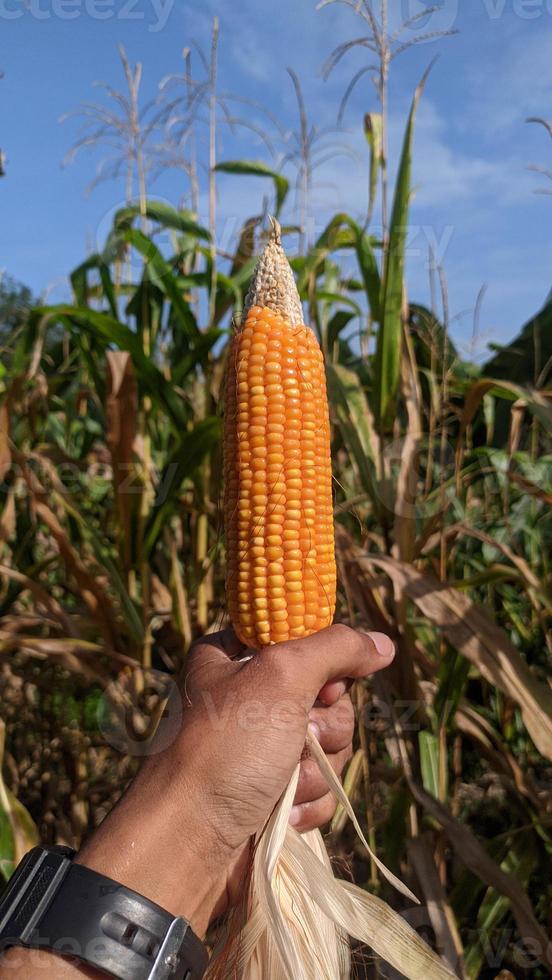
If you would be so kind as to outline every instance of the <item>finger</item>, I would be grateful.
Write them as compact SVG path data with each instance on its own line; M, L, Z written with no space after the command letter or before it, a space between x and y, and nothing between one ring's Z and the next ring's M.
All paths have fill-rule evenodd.
M266 672L266 683L286 688L291 688L308 696L314 702L318 693L329 681L347 678L358 678L368 676L389 665L394 656L394 645L389 637L381 633L362 633L343 625L335 625L308 637L279 644L264 649L259 659L259 672Z
M245 648L232 629L226 629L205 635L194 641L190 649L188 656L188 661L199 657L205 656L208 651L214 652L222 659L232 659L240 654Z
M323 705L329 706L337 702L348 689L352 682L345 679L335 681L331 681L324 685L324 686L318 694L317 702Z
M214 678L224 670L236 669L233 661L244 652L245 648L232 630L228 629L204 636L194 642L187 656L183 669L181 683L185 684L186 688L208 686Z
M309 723L313 723L317 726L319 733L318 740L326 754L337 752L349 744L352 740L355 722L355 715L353 705L349 694L343 696L338 702L330 707L324 708L314 707L309 714Z
M298 805L319 800L328 793L328 784L321 772L315 760L310 757L301 761L299 779L293 805ZM352 754L352 743L339 752L328 756L328 760L339 777Z
M226 629L213 634L209 634L203 638L203 642L209 646L214 645L220 648L231 660L241 655L245 649L245 645L240 641L233 629Z
M337 804L334 796L329 791L325 795L318 800L302 804L292 808L289 822L295 829L302 833L318 828L322 827L332 819L336 809Z

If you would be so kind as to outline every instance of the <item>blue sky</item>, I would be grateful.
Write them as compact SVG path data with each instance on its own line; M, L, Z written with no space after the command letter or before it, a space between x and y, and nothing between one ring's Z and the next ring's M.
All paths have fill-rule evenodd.
M364 23L342 3L317 11L314 0L202 0L0 0L0 67L6 75L0 83L0 147L7 153L7 176L0 181L0 268L54 300L67 295L66 276L104 238L114 208L125 202L123 182L102 184L87 198L84 192L102 155L83 152L70 167L61 168L61 160L79 134L79 120L57 121L84 100L102 98L92 84L97 79L123 86L117 44L124 44L131 62L143 62L143 98L155 96L159 79L182 68L181 51L195 39L207 49L212 16L220 16L220 88L268 105L288 130L296 125L296 104L285 66L293 67L301 79L311 120L321 125L333 125L341 94L355 70L366 63L366 49L354 49L325 83L320 70L335 44L366 34ZM527 169L532 162L551 169L552 143L544 129L524 123L530 114L552 118L552 0L441 0L440 9L406 33L411 39L440 28L458 28L458 36L419 43L393 64L391 78L391 159L396 161L412 91L424 68L439 53L428 83L417 122L414 159L415 198L412 208L408 255L408 288L412 300L428 300L428 247L431 243L446 271L454 338L466 352L471 345L473 308L481 286L487 285L475 353L481 358L487 344L508 342L543 302L552 284L552 198L533 193L548 182ZM332 159L320 172L312 203L316 231L333 211L341 208L361 217L366 208L367 152L362 132L363 113L376 107L375 91L367 75L348 104L344 139L354 155ZM223 242L248 213L258 213L266 187L264 181L224 176L219 183L219 219ZM221 130L218 158L271 159L257 138L245 131L233 137ZM170 173L154 183L150 194L178 204L186 190L183 174ZM422 0L389 0L393 20L423 9ZM286 218L294 218L292 197ZM245 110L259 123L257 110Z

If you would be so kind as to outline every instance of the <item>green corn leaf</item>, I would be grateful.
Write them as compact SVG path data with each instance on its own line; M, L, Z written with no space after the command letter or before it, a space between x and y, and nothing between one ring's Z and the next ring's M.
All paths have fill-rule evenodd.
M381 307L380 302L381 284L380 275L374 251L375 240L356 225L354 229L355 237L355 247L359 269L364 287L368 300L373 320L379 322L381 318Z
M0 721L0 878L8 880L17 865L26 852L38 843L38 830L28 811L16 797L6 784L3 777L5 729L4 721Z
M259 161L225 161L218 164L215 168L216 171L228 174L242 175L246 175L269 178L273 180L275 191L275 214L277 217L280 213L289 189L289 181L282 175L265 164Z
M54 321L61 321L73 334L80 344L83 340L83 334L92 336L104 346L113 346L130 352L140 385L150 394L153 400L163 408L178 430L186 423L186 415L182 401L175 393L172 386L155 365L144 353L139 336L124 324L109 315L87 308L59 305L59 306L35 308L33 315L38 318L48 316Z
M111 315L116 318L118 316L116 299L114 286L111 277L110 268L105 256L101 254L94 254L71 273L70 279L77 306L88 306L89 290L88 273L95 268L99 273L103 295L107 301Z
M369 205L368 218L368 224L372 217L376 199L377 193L378 178L382 162L383 146L383 117L381 113L372 112L365 115L364 120L364 133L370 149Z
M223 335L223 331L217 328L212 328L201 335L200 339L192 350L179 344L174 343L170 351L171 373L171 381L173 385L181 385L190 374L200 365L205 366L209 353L218 339Z
M465 690L470 670L470 663L455 650L445 650L439 670L439 683L433 706L440 725L448 725L449 721L453 718Z
M150 355L155 352L156 339L161 325L165 298L163 294L156 284L152 282L149 273L149 268L146 264L141 282L137 286L126 307L126 314L135 318L136 328L142 344L146 332L149 338L148 344Z
M123 228L120 232L121 239L129 243L146 259L151 280L172 303L172 312L185 334L192 340L198 339L200 333L197 323L188 303L184 299L180 290L175 280L174 271L151 239L138 229L134 228Z
M120 230L131 227L135 218L146 217L167 228L190 235L198 239L209 240L209 231L196 222L193 212L184 210L180 211L163 202L157 201L147 201L143 212L139 205L129 206L119 210L115 215L114 224L114 230Z
M232 277L219 272L216 281L217 292L230 296L233 300L236 306L239 307L241 300L241 291L233 276Z
M46 316L53 322L60 320L70 320L73 325L88 331L105 345L113 345L123 350L128 350L135 357L139 358L141 351L141 346L138 336L123 323L108 314L85 307L73 306L66 303L53 306L46 307L35 307L31 314L38 320Z
M374 250L377 241L368 234L346 213L338 213L330 222L319 237L317 241L306 257L299 270L298 287L301 293L306 292L312 277L318 278L324 271L324 265L330 253L338 250L351 249L355 251L364 289L367 297L373 319L380 320L380 304L381 284L378 266Z
M373 501L378 500L375 484L375 473L374 450L366 398L358 377L355 373L339 364L327 363L326 368L329 400L335 412L342 437L352 462L359 475L363 488Z
M28 811L9 789L4 784L0 793L0 875L7 880L25 853L39 843L38 830Z
M520 884L520 890L526 888L530 877L538 861L538 856L533 835L525 833L513 839L506 855L500 866L502 870L516 877ZM510 912L510 903L506 897L489 886L478 910L476 928L473 935L480 937L491 936ZM470 977L478 977L485 964L487 950L481 941L476 941L466 950L465 963L466 975Z
M440 799L439 784L439 740L437 736L429 731L425 730L419 732L419 737L420 763L423 785L426 790L434 797Z
M330 355L334 345L342 332L355 316L353 312L338 310L333 316L328 323L326 331L326 341L327 349Z
M395 403L399 385L403 326L402 317L404 282L405 249L411 194L411 173L413 134L416 111L427 79L429 68L425 73L415 92L406 129L396 185L389 239L385 254L380 323L377 338L375 376L375 414L380 430L389 426L394 419Z
M212 416L197 422L193 429L184 432L178 445L167 462L160 476L158 483L157 499L151 511L145 535L144 548L145 554L151 554L164 528L172 516L175 504L182 490L183 482L192 476L197 468L220 441L222 435L221 422L219 418Z
M339 293L335 293L330 291L322 290L317 292L317 299L322 302L337 304L342 304L349 307L356 316L362 316L360 305L350 298Z

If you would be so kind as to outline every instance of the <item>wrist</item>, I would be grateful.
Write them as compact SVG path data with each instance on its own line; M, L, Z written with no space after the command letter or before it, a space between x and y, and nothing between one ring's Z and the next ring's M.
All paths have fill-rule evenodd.
M76 857L77 862L93 869L142 894L172 914L187 919L197 936L203 938L213 917L225 907L226 877L207 832L196 812L197 808L193 792L182 793L182 779L167 781L163 779L162 768L144 766L119 803Z

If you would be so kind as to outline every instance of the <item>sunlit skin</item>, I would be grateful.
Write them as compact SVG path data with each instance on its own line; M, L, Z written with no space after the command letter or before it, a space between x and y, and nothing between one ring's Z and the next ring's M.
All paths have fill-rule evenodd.
M174 914L188 918L197 934L203 936L210 922L242 897L251 840L262 828L289 782L302 753L309 723L317 726L320 743L338 774L351 754L354 719L348 689L351 678L365 677L389 665L394 655L393 643L381 633L363 634L343 626L334 626L312 636L271 646L243 662L244 647L230 630L204 638L191 650L181 688L183 695L183 724L173 743L163 751L149 756L123 797L80 853L78 861L140 892ZM335 801L312 759L303 757L292 819L299 832L325 825L335 811ZM61 978L104 976L54 955L14 948L0 962L0 976L29 980L42 976Z

